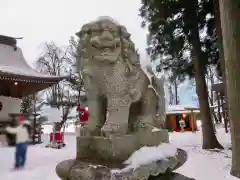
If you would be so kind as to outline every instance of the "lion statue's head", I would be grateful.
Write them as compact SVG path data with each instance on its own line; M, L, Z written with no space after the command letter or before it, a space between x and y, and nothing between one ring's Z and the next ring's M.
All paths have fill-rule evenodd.
M79 46L82 58L80 64L81 62L80 68L86 64L90 63L89 61L96 63L101 63L116 64L116 62L121 61L126 67L129 71L133 67L140 67L139 55L135 49L134 44L130 39L130 35L127 31L126 28L111 18L107 17L101 17L94 21L86 24L82 26L81 30L76 34L80 39Z

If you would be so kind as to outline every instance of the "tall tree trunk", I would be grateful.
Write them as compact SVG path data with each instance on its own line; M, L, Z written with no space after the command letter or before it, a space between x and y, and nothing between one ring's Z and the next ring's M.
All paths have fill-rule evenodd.
M169 94L169 105L173 105L174 104L173 101L174 103L172 90L172 85L170 84L168 88Z
M211 68L211 65L208 69L209 75L210 89L210 96L211 102L210 100L211 106L214 106L214 93L212 89L213 88L211 88L214 83L214 74ZM207 85L209 85L208 82Z
M211 106L210 111L212 114L212 116L214 120L213 123L215 120L215 123L218 123L219 121L218 117L216 115L214 108L214 93L212 89L212 88L210 88L209 97L209 102ZM214 83L214 77L213 73L211 69L211 68L210 66L208 70L209 74L209 77L205 79L207 79L206 83L208 86L210 81L210 87L212 87L212 86ZM216 133L216 129L214 125L214 129ZM209 79L209 83L208 81Z
M33 94L33 104L34 102L33 107L34 111L33 115L34 113L33 118L34 116L33 121L33 129L32 138L32 142L35 146L36 140L36 134L37 134L36 130L37 126L36 127L37 123L36 120L37 122L36 117L36 94Z
M220 11L221 17L221 21L223 40L224 54L226 69L226 79L228 103L228 107L231 130L232 146L232 165L231 174L236 177L240 178L240 121L239 117L240 97L240 80L239 76L240 70L240 26L239 19L240 15L239 0L219 0Z
M208 94L209 97L208 97L210 105L211 105L210 111L214 120L213 123L215 120L215 123L218 123L219 121L214 109L213 97L213 93L211 91L210 95ZM214 128L216 132L215 125L214 127Z
M226 102L224 102L224 97L222 94L220 97L222 109L224 120L225 132L228 133L228 123L229 123L227 110L226 109Z
M188 17L191 17L191 20L189 20L191 24L191 35L188 40L192 45L192 57L194 65L195 70L196 86L196 90L199 100L202 124L202 133L203 139L202 148L205 149L223 148L219 142L218 141L215 134L209 106L208 97L208 91L205 78L205 74L206 72L205 67L203 63L202 54L200 40L198 28L198 20L196 7L198 6L198 2L197 0L191 1L193 0L189 1Z
M223 40L222 35L221 22L219 6L219 0L213 0L214 4L214 8L216 23L216 28L218 43L219 52L220 60L220 65L222 73L223 78L223 82L225 93L226 91L226 79L225 64L224 57Z
M55 131L61 131L62 128L65 122L63 121L59 122L56 122L55 125Z
M220 122L218 120L218 118L214 110L214 108L210 109L210 111L211 112L214 119L213 123L215 120L215 124L216 123ZM214 128L215 130L215 125Z
M175 79L174 82L175 96L175 101L177 106L179 104L178 100L179 102L178 97L178 90L177 79Z
M217 104L217 109L219 122L222 123L222 119L221 110L221 106L219 94L220 93L216 92Z
M204 69L200 61L200 46L196 46L197 44L201 44L196 41L195 41L193 49L193 57L195 57L194 64L196 72L196 77L195 75L196 81L196 88L197 94L199 98L199 102L201 115L202 125L202 134L203 138L202 147L204 149L211 149L218 148L222 149L223 148L216 138L214 126L212 121L211 114L208 102L208 98L207 88L204 75Z
M223 40L222 33L221 22L220 13L219 4L219 0L213 0L214 5L214 9L216 22L216 28L218 43L219 52L220 62L220 68L221 68L223 84L224 88L224 93L226 99L227 97L226 81L225 62L224 57ZM223 118L224 118L224 122L228 122L227 118L226 120L227 115L224 115ZM225 114L228 113L226 110ZM226 132L228 131L226 128Z

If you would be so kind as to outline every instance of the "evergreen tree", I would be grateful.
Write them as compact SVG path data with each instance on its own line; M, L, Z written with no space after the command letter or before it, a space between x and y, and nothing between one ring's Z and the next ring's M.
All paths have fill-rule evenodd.
M221 17L221 22L223 42L225 62L226 68L226 79L227 91L229 115L230 123L231 127L232 149L232 165L231 174L236 177L240 178L240 124L239 117L240 97L239 93L240 89L240 81L239 77L240 69L240 26L239 22L240 12L239 0L229 0L227 1L219 0L219 4Z
M31 109L33 105L33 98L30 94L29 96L25 97L22 99L20 112L23 114L28 114Z
M149 31L148 40L148 52L151 56L152 60L160 60L160 62L157 71L165 70L169 70L183 79L187 76L196 78L196 89L199 101L201 116L203 127L203 143L202 147L205 149L222 148L222 147L217 140L215 135L208 101L208 91L205 79L206 69L207 65L217 64L218 59L218 53L216 43L216 37L213 12L213 2L209 0L180 0L182 1L174 0L142 0L142 6L140 10L140 14L143 18L143 26L147 26ZM205 35L201 36L199 35L205 32Z

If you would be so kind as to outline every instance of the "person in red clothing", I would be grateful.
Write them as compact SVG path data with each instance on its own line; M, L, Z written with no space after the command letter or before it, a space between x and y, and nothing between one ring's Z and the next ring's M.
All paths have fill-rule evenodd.
M82 126L86 124L88 120L88 110L86 107L82 113L81 119L80 122Z
M80 103L78 106L78 112L80 113L81 117L80 118L80 122L81 126L83 126L87 123L89 114L88 113L88 108L87 107L83 108L80 107Z

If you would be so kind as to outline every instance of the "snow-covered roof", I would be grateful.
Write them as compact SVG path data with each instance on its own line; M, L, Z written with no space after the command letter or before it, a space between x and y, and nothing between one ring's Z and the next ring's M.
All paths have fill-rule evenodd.
M201 112L200 111L196 109L199 109L199 107L192 105L169 105L167 109L166 114L178 114L189 113L191 112L190 109L194 109L193 112L197 113Z
M47 75L40 73L35 70L29 66L24 57L22 51L19 47L13 48L15 47L5 44L1 44L0 42L0 73L5 74L13 75L17 75L36 78L40 79L42 78L47 80L48 79L60 79L64 77ZM8 37L6 38L10 38L12 37Z
M173 110L177 111L189 109L193 108L191 109L196 109L200 108L194 105L169 105L167 109L169 111L175 111Z
M188 110L184 110L182 111L167 111L166 113L167 115L176 114L187 114L192 112ZM193 113L200 113L200 111L198 110L194 110Z

